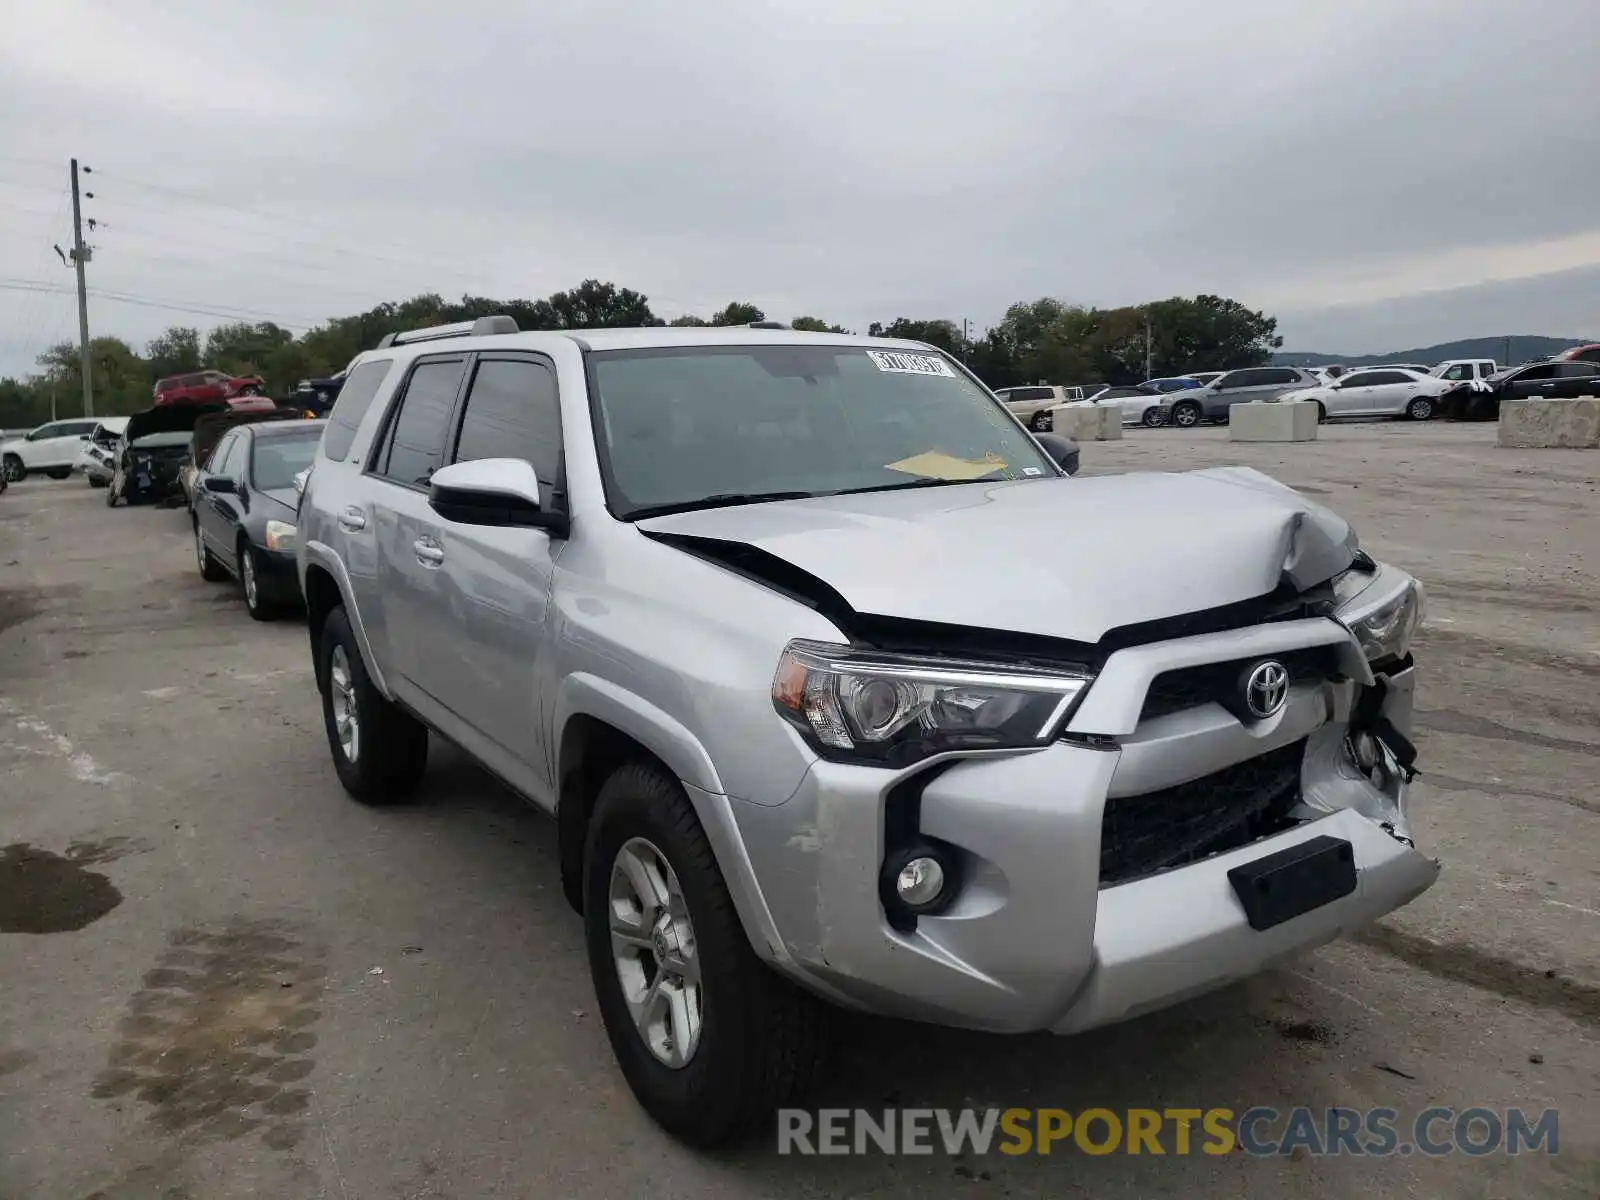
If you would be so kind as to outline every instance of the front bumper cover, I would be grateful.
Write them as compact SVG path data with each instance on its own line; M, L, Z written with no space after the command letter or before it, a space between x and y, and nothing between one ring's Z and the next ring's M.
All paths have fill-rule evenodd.
M1363 775L1345 748L1360 684L1348 681L1298 689L1279 723L1256 731L1259 752L1304 739L1297 824L1285 831L1182 867L1102 889L1099 882L1101 823L1108 796L1161 786L1188 762L1191 779L1246 733L1205 707L1188 728L1153 721L1119 745L1061 741L1037 752L966 758L947 765L920 787L920 832L960 849L965 864L963 889L953 906L904 933L889 927L878 891L886 797L911 775L818 761L790 801L774 807L733 801L734 817L783 947L769 956L780 969L838 1002L869 1011L985 1030L1077 1032L1149 1012L1243 978L1371 923L1428 889L1440 865L1410 845L1405 773ZM1229 869L1325 834L1350 842L1357 872L1356 891L1264 931L1252 929L1228 878ZM1386 679L1384 715L1409 737L1413 674L1409 665Z

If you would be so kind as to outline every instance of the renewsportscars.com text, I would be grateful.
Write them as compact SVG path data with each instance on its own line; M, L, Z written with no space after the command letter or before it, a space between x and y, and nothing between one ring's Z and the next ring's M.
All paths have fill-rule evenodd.
M898 1155L1033 1154L1224 1155L1240 1151L1258 1158L1303 1153L1311 1155L1406 1156L1557 1154L1559 1147L1559 1112L1435 1106L1404 1119L1395 1108L1251 1108L1240 1112L1227 1108L1104 1109L886 1109L778 1110L778 1153L809 1155L894 1154Z

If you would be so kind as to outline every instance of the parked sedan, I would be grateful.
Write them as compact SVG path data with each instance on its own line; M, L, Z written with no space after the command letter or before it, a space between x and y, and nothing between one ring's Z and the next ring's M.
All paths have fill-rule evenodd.
M1320 386L1285 393L1280 397L1264 397L1261 402L1312 401L1318 406L1318 419L1350 417L1405 417L1415 420L1427 420L1437 413L1441 398L1457 388L1458 383L1408 369L1383 368L1356 371Z
M1155 427L1161 424L1161 405L1162 393L1151 388L1146 384L1103 388L1088 398L1058 406L1059 408L1074 409L1103 404L1118 406L1121 410L1121 423L1125 425L1143 425L1147 427Z
M232 576L241 582L247 610L256 620L272 620L301 601L294 556L297 505L296 476L312 464L326 422L321 420L277 421L236 426L223 435L194 481L193 525L197 565L203 580L219 582Z
M1162 397L1162 422L1190 428L1203 420L1225 423L1232 405L1280 396L1287 392L1315 387L1321 382L1310 371L1291 367L1255 367L1228 371L1206 386L1170 393Z
M1600 395L1600 364L1579 361L1549 360L1524 365L1504 371L1488 379L1458 386L1441 401L1441 410L1445 416L1457 419L1497 419L1501 402L1507 399L1562 399Z

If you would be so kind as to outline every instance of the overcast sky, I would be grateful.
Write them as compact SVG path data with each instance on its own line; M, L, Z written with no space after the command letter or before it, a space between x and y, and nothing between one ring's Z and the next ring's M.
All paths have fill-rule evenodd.
M90 296L92 330L143 342L171 323L214 325L223 315L272 318L295 328L423 291L532 297L597 277L642 290L665 317L751 299L776 318L813 314L857 328L903 314L993 322L1011 301L1045 295L1106 306L1177 294L1216 291L1277 314L1288 348L1358 353L1503 332L1600 336L1600 25L1591 0L1211 0L962 0L588 0L583 4L177 0L54 0L10 6L0 55L0 374L25 369L45 343L76 335L74 301L60 290L73 282L50 246L71 240L64 188L71 154L91 166L85 210L98 221L90 288L143 303Z

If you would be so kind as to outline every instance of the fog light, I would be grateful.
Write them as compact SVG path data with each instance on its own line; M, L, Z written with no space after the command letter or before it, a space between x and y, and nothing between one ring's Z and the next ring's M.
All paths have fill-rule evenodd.
M895 886L897 894L904 903L916 910L937 903L945 886L945 872L939 861L932 857L922 856L911 859L899 871L896 877Z

